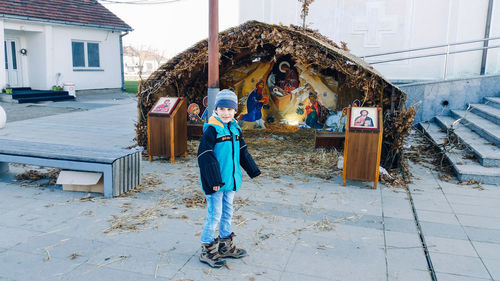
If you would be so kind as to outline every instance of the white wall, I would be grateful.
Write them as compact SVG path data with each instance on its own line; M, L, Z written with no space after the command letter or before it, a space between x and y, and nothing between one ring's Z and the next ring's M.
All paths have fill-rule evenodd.
M487 74L496 74L500 73L500 48L496 48L494 49L489 49L488 53L488 57L486 71ZM493 8L491 28L490 33L490 37L500 37L500 1L496 0ZM500 39L498 40L490 41L489 45L492 46L497 45L495 46L500 46Z
M61 78L62 82L75 82L76 90L91 89L114 88L121 88L121 70L119 38L119 33L105 30L82 28L78 28L58 26L53 26L52 48L53 56L53 65L48 77L50 83L55 83L57 73L62 73ZM78 40L95 42L99 42L100 71L74 71L72 63L72 40Z
M48 89L46 78L46 59L45 55L46 51L44 41L44 34L41 32L35 32L26 34L26 44L25 48L28 50L27 59L27 66L23 67L28 69L29 84L25 84L25 86L28 86L34 89Z
M0 69L0 89L3 89L7 83L5 67L4 68L5 58L5 52L4 45L3 43L5 39L4 34L4 21L0 20Z
M315 0L309 7L310 11L306 21L308 27L315 29L336 42L345 41L353 53L359 56L470 40L480 39L484 37L488 0L319 0ZM250 20L257 20L274 24L287 24L303 25L300 16L301 4L296 0L250 1L240 0L240 23ZM445 67L445 56L400 61L374 65L380 72L390 79L396 80L417 79L438 79L444 77ZM479 74L482 52L477 51L472 53L450 55L448 59L447 79ZM489 73L499 73L500 49L489 50L488 67ZM495 3L491 36L500 36L500 3ZM457 50L481 47L481 42L459 47L452 47L451 50ZM444 47L439 49L415 52L411 55L435 53L447 51ZM382 58L405 57L404 53L396 56L387 56ZM366 61L375 61L383 58L374 59ZM496 44L500 45L499 39Z

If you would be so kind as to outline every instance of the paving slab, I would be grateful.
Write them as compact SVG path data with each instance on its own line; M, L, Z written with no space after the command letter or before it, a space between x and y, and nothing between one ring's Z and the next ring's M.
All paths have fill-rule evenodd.
M484 259L493 259L500 260L499 251L500 253L500 244L498 243L491 243L485 242L471 241L474 246L474 247L480 256Z
M59 278L51 280L69 281L78 280L76 281L97 280L113 280L136 281L159 280L164 281L172 279L159 276L155 276L153 271L153 274L142 274L126 270L122 270L110 268L108 265L122 261L109 260L102 264L97 265L87 264L83 264L65 274L57 276Z
M439 253L432 253L431 257L435 271L439 273L455 274L475 278L492 278L481 260L477 257L472 257L456 255L445 254ZM451 259L454 262L450 262Z
M427 264L426 260L421 258L425 254L421 248L392 248L387 251L388 272L390 277L387 279L392 280L426 280L430 279L430 275Z
M488 206L486 201L486 204L483 206L479 205L475 205L456 203L450 203L457 214L467 214L477 216L491 217L500 218L500 213L497 212L498 208L499 207L492 206Z
M414 220L414 216L412 211L408 207L410 204L409 200L406 194L394 196L395 195L386 195L390 192L383 192L383 208L384 216L409 220Z
M40 234L42 232L36 231L23 229L18 227L9 227L2 224L0 227L0 233L3 233L0 237L0 247L6 249L11 248L24 242L28 240L32 237Z
M422 249L422 243L417 233L416 232L408 233L396 231L385 231L386 249Z
M466 239L465 240L444 238L440 237L430 236L425 237L429 251L433 253L442 253L446 254L463 256L474 257L478 257L478 254L473 246L473 244L470 240Z
M135 135L135 131L134 124L137 119L137 111L136 104L132 103L125 103L88 111L79 111L70 113L54 115L39 118L7 123L5 128L0 130L0 138L15 140L37 141L43 143L65 144L79 146L110 148L125 148L134 144L133 139Z
M430 278L430 274L427 270L405 269L398 269L394 271L393 271L389 268L390 271L388 276L388 280L429 280Z
M38 235L32 236L24 242L12 247L11 250L20 252L49 256L63 260L68 259L88 262L91 259L102 251L106 246L111 245L96 240L86 239L53 233L54 234Z
M244 260L229 260L230 268L225 267L218 269L205 268L200 271L199 265L200 263L197 256L194 256L188 263L171 278L171 280L246 280L253 280L251 279L268 281L275 280L285 280L287 279L282 279L283 271L279 271L263 267L256 267L245 263Z
M500 218L496 217L485 216L481 216L465 214L457 213L457 216L460 222L463 226L480 227L491 229L493 229L500 230Z
M418 213L418 217L421 223L422 222L430 222L443 224L456 225L460 225L460 224L455 215L456 214L446 212L442 212L429 210L419 210Z
M500 230L480 227L473 227L465 226L464 228L468 235L472 241L483 242L494 243L499 244L500 242Z
M10 280L57 280L57 278L70 272L80 266L80 262L75 262L68 259L64 260L53 258L47 259L47 255L38 255L10 250L0 254L0 262L2 269L1 276Z
M495 280L500 280L500 259L497 257L494 258L483 258L482 260L485 266L486 267L493 278Z
M451 274L438 272L436 275L438 280L443 281L477 281L492 280L489 278L480 278L468 276L467 275Z
M393 218L389 217L385 217L384 222L384 224L386 231L394 231L408 233L415 233L417 230L415 223L415 221L407 219Z
M454 194L446 194L446 197L448 201L449 201L451 205L458 204L480 206L484 208L495 208L498 204L498 198L493 198L473 196L468 195Z
M333 248L327 248L323 250L313 247L309 244L303 243L299 240L287 264L286 271L305 274L323 278L330 278L333 276L341 280L366 280L367 277L377 280L385 279L386 275L385 260L385 252L378 250L381 249L373 245L363 245L353 242L333 240L331 243ZM352 264L353 259L358 262ZM304 262L306 256L308 261Z
M331 276L328 278L322 278L315 276L298 273L287 272L283 272L281 275L280 279L282 280L299 281L307 280L316 281L336 280L341 280L340 278L335 276Z

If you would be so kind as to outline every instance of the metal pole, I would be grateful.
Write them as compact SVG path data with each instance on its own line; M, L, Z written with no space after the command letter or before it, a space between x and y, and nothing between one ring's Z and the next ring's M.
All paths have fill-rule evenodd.
M5 173L9 171L9 163L4 162L0 162L0 173Z
M208 93L207 120L212 113L214 109L215 101L215 97L219 90L219 57L218 34L218 0L209 0L209 28L208 51Z
M448 45L446 51L445 57L444 74L444 80L448 79L447 78L447 73L448 63L448 59L450 51L450 45Z
M490 34L490 30L492 18L493 3L494 1L493 0L489 0L487 15L485 31L485 38L489 38ZM484 75L486 70L487 56L488 49L487 48L483 50L482 57L480 73L480 75ZM483 47L488 47L489 41L490 40L485 40L483 44Z

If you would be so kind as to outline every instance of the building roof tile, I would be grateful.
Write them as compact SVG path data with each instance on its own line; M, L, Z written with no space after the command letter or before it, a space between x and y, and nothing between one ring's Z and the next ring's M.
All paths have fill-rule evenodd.
M130 26L106 8L95 0L2 0L0 3L0 17L7 17L24 18L34 20L45 20L64 23L109 28L114 28L124 30L133 30Z

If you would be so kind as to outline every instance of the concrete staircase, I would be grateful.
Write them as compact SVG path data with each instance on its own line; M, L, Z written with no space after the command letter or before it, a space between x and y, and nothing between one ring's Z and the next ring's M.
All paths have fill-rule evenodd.
M418 124L423 130L441 150L445 152L446 156L452 164L457 176L460 181L468 181L473 180L487 184L493 184L500 185L500 97L486 97L483 104L470 104L468 110L451 110L451 116L435 116L431 122L422 122ZM456 141L450 142L450 139L455 139Z

